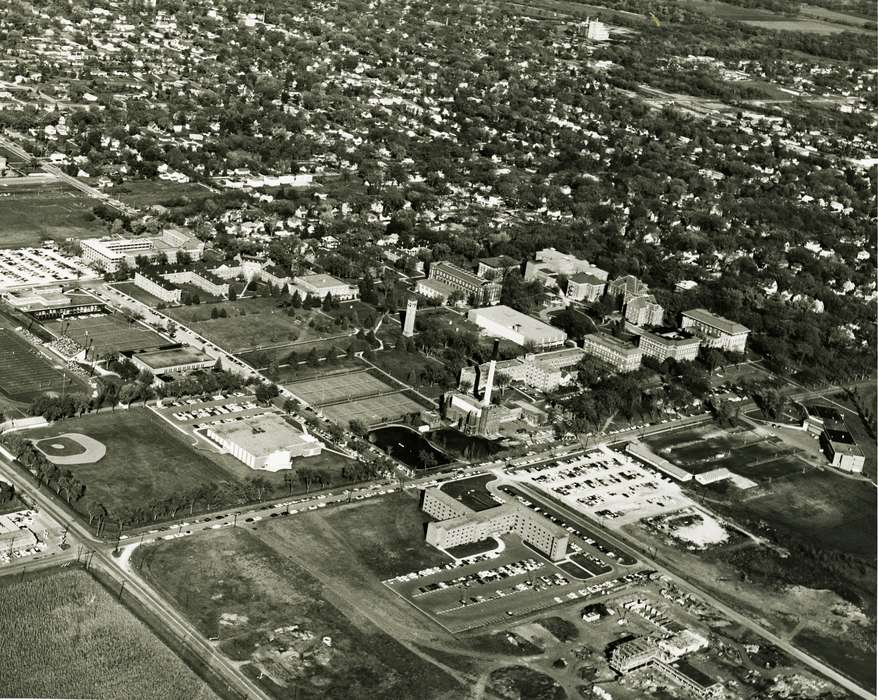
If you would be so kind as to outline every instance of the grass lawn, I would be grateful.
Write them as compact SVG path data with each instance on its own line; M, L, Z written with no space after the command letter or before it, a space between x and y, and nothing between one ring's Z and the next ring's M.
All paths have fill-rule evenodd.
M309 572L252 533L240 528L207 533L196 537L149 546L137 555L144 574L160 588L206 636L217 637L222 653L243 664L245 671L277 698L430 698L448 697L455 684L449 676L417 656L367 620L345 615L343 601L336 601Z
M55 366L48 358L33 347L23 338L11 330L0 328L0 391L14 401L28 402L43 392L85 391L85 385L82 379Z
M332 376L336 374L343 374L353 371L364 369L368 367L364 362L357 358L340 358L335 364L320 362L315 368L304 362L298 363L294 365L290 364L279 366L275 379L279 383L286 384L315 378Z
M107 191L121 201L133 207L148 207L152 205L176 206L184 200L196 200L210 197L214 194L205 187L196 183L178 183L160 180L139 180L135 181L127 181L121 185L114 186Z
M31 183L8 185L0 181L0 216L0 229L2 233L2 247L9 248L36 247L45 239L60 241L70 237L78 239L106 235L106 225L94 216L91 210L96 202L74 191L57 184Z
M4 514L16 512L27 509L29 507L15 495L9 500L0 504L0 514Z
M443 393L444 387L437 385L420 385L420 377L426 366L430 365L438 369L442 367L441 363L418 352L409 353L392 349L387 349L374 353L372 363L405 384L414 386L417 390L429 397L434 398Z
M34 440L66 433L82 433L102 442L107 448L107 454L96 463L68 466L74 475L87 486L87 498L103 503L111 513L121 515L182 494L208 483L235 482L235 478L217 464L189 447L183 437L148 409L136 408L66 419L44 428L28 432L26 436Z
M835 668L841 670L852 677L866 688L874 692L876 688L876 672L874 647L870 650L857 644L843 643L836 637L822 635L820 631L807 627L796 635L793 641L798 646L813 654Z
M5 577L0 584L0 597L4 602L0 618L0 635L4 641L0 648L0 694L9 697L83 697L156 699L179 698L206 700L217 697L203 681L192 671L139 620L84 571L74 569L26 577Z
M123 293L155 309L159 304L165 303L157 297L137 286L132 282L121 282L111 285Z
M285 310L279 309L277 299L269 297L257 297L217 303L207 303L166 309L166 314L196 331L218 345L232 352L243 352L274 344L299 342L326 337L326 334L308 327L309 320L319 316L325 318L316 311L297 310L294 316L288 316ZM213 309L226 311L227 318L210 318ZM343 334L344 330L333 331L330 335ZM289 349L300 351L297 345Z

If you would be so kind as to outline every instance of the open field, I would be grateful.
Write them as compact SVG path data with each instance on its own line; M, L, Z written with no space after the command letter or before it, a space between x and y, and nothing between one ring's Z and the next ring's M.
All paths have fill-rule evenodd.
M351 420L360 420L368 426L395 420L412 413L418 413L427 406L415 398L403 392L388 394L325 406L321 411L331 420L341 425L348 425Z
M308 327L308 322L318 315L317 311L296 310L295 316L288 316L285 310L278 308L276 299L269 297L256 297L216 303L204 303L196 305L175 307L166 310L167 315L189 327L221 347L232 352L241 352L275 344L320 340L325 335ZM226 312L227 318L210 318L213 310ZM300 351L296 345L289 349Z
M84 389L82 380L75 376L66 374L63 370L55 368L44 355L40 353L25 340L12 331L0 327L0 391L13 400L25 402L46 391L61 392L66 386L67 390L76 391Z
M156 348L170 343L150 329L137 322L129 322L125 316L120 314L106 314L86 317L70 318L46 322L43 325L57 336L67 336L84 348L89 348L89 358L98 358L109 353Z
M246 672L277 698L421 698L425 700L457 697L458 687L452 678L399 643L362 616L351 613L345 601L326 589L304 568L250 530L230 529L152 546L142 551L143 573L163 591L206 636L218 638L219 647L229 658L243 663Z
M106 235L106 225L90 211L96 202L75 191L55 183L40 183L6 184L0 179L0 229L2 233L2 246L8 248L36 247L46 239L61 240L68 238L85 238Z
M391 384L389 380L382 379L374 370L364 370L343 374L339 373L287 384L286 388L310 404L320 406L398 390L400 386Z
M107 192L124 203L134 207L148 207L154 205L175 206L183 203L185 199L191 201L209 197L214 195L208 188L196 183L178 183L170 181L156 180L129 180L122 185L111 187Z
M112 284L113 287L133 298L153 308L163 303L159 298L142 289L134 284L134 282L120 282Z
M730 4L716 0L684 0L683 5L720 19L742 22L749 25L774 30L781 30L820 34L831 34L849 31L859 33L869 32L861 27L865 19L804 5L805 11L794 17L787 17L765 9L753 8Z
M793 641L799 647L815 655L836 669L842 669L849 675L868 689L874 691L876 687L876 656L874 644L871 649L857 644L845 643L834 637L821 634L820 630L810 627L806 627L796 635Z
M429 366L436 371L444 368L441 363L418 352L411 353L386 349L375 353L372 363L398 380L416 388L430 398L435 398L443 392L444 388L438 385L426 385L420 382L420 378L423 374L425 367Z
M0 635L4 641L0 648L0 695L11 697L79 697L164 699L179 698L206 700L218 697L140 621L86 573L76 568L24 579L5 577L0 584L0 595L4 602L0 622Z
M493 474L485 474L464 479L447 482L441 485L441 490L475 511L481 511L496 507L500 504L485 487L487 483L497 479Z
M87 485L87 500L101 502L112 514L122 517L140 510L149 510L154 504L171 499L180 499L193 490L212 484L232 486L236 480L225 470L202 454L190 448L178 434L147 408L138 408L124 411L86 415L61 421L47 427L28 432L27 437L37 440L67 433L82 433L104 444L107 450L105 457L94 464L72 465L68 467L79 480Z

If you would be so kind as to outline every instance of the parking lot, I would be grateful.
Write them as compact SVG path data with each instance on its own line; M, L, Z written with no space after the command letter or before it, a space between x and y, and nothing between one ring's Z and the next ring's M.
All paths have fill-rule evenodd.
M35 248L5 249L0 250L0 290L17 287L67 282L98 278L98 274L80 259L68 256L50 247Z

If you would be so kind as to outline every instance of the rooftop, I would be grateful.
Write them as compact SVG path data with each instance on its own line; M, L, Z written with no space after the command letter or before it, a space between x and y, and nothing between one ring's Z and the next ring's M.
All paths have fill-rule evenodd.
M697 308L682 312L683 315L692 319L710 326L728 334L735 335L745 333L749 333L749 329L741 324L712 313L703 308Z
M698 686L702 688L707 688L717 683L716 680L683 659L670 665Z
M315 437L298 431L277 414L268 412L261 414L244 417L227 422L214 423L210 425L210 430L221 437L234 443L249 453L257 457L269 455L280 450L286 450L306 442L317 442Z
M606 283L599 278L589 273L581 272L573 275L568 278L571 281L578 284L583 284L602 285Z
M472 309L469 313L469 319L478 323L477 319L487 319L515 330L525 336L546 336L566 338L566 333L562 330L549 325L537 319L504 305Z
M637 349L630 341L602 332L584 335L584 340L590 340L606 347L619 351L630 352Z
M174 366L185 364L208 361L212 361L213 358L204 353L186 346L178 348L160 349L143 352L134 354L136 358L151 368L154 372L160 372Z
M334 288L340 286L348 286L345 282L327 274L312 274L294 277L295 281L307 284L315 288L320 289Z

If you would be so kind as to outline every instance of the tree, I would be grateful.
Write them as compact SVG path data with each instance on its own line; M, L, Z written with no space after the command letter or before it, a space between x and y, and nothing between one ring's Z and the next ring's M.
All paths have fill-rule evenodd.
M349 428L351 432L359 437L363 437L368 433L368 429L365 423L360 419L352 419L349 423Z
M302 308L303 303L302 298L300 293L297 289L291 297L291 306L296 309Z
M254 394L259 402L266 403L279 395L279 390L276 384L265 382L261 382L256 386Z

